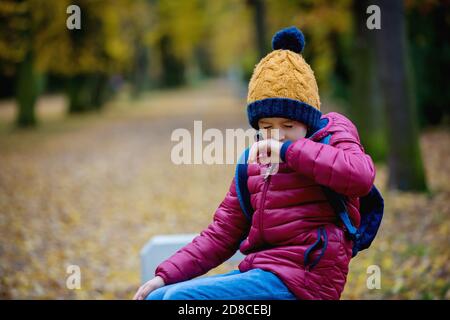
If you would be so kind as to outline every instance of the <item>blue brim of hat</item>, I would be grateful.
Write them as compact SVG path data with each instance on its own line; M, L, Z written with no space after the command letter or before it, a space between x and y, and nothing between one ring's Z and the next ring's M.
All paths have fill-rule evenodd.
M303 123L308 126L308 131L314 132L320 128L320 119L322 115L321 111L314 107L304 102L297 100L286 98L267 98L265 99L257 100L247 105L247 113L250 125L254 128L258 130L258 120L262 118L279 117L295 120Z

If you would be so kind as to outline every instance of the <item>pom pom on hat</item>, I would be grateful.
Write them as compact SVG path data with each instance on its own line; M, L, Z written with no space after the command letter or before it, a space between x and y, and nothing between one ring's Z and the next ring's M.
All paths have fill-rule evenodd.
M272 40L272 46L273 50L281 49L288 50L295 52L300 54L304 48L305 42L304 36L302 32L296 27L292 26L281 30L277 32L274 36Z

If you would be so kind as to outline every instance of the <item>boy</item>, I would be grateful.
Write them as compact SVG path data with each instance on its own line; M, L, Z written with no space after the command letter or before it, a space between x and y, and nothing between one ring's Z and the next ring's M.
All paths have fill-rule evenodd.
M370 192L375 176L375 169L371 157L366 154L360 142L356 127L344 116L334 112L322 116L320 110L320 102L317 85L313 72L301 55L304 45L304 35L295 27L280 30L273 38L272 46L274 50L258 63L249 84L247 112L251 126L258 130L266 130L266 135L251 147L247 172L247 184L254 213L251 222L247 220L240 207L234 179L225 198L215 212L213 222L190 243L158 266L155 278L143 285L135 295L136 299L339 299L345 284L352 252L352 241L345 236L345 228L338 219L321 186L325 186L346 197L347 209L354 226L360 225L359 198ZM204 278L194 279L229 259L238 249L246 255L238 269L226 274ZM269 158L279 157L281 161L276 174L262 175ZM326 145L318 141L331 133L330 143Z

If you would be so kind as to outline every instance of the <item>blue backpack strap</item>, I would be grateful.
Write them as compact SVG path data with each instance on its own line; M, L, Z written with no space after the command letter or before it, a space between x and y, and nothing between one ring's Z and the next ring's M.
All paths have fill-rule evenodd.
M327 187L321 186L331 205L334 209L336 213L345 226L350 237L354 242L357 242L360 236L358 229L354 227L349 217L346 205L343 196L339 194L333 190ZM321 143L330 144L331 134L329 134L320 141Z
M349 217L346 205L341 195L340 195L331 189L327 187L321 186L327 198L342 222L346 228L349 235L351 239L355 242L360 238L360 234L357 228L355 228Z
M242 210L247 219L251 222L254 210L251 205L250 198L250 193L248 189L247 180L248 182L248 176L247 172L248 166L247 162L248 160L250 148L247 148L243 153L240 158L236 167L235 175L236 191L239 202Z
M332 134L329 134L323 138L320 142L324 144L328 144L330 143L331 135Z

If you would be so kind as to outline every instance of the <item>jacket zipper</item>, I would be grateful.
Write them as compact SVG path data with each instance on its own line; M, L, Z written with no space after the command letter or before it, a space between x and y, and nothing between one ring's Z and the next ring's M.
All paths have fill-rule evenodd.
M260 235L261 240L264 244L265 241L263 232L264 228L263 223L263 218L265 206L265 200L268 188L270 183L271 175L270 173L265 175L264 180L265 181L264 183L262 196L260 206L260 217L259 221ZM270 170L269 168L266 170Z

